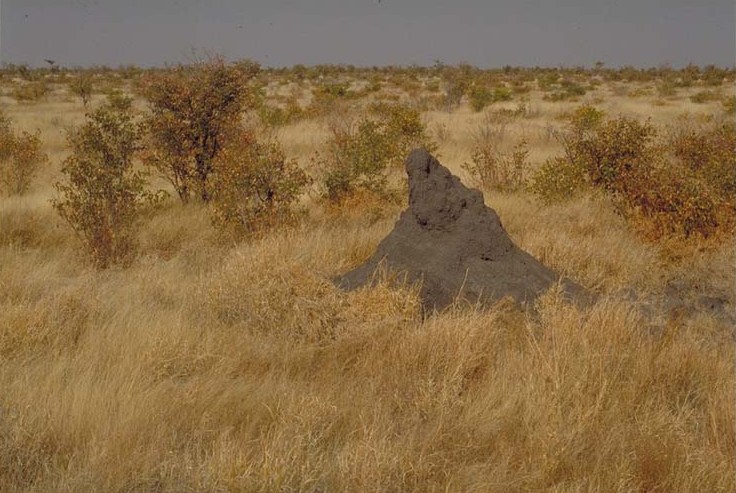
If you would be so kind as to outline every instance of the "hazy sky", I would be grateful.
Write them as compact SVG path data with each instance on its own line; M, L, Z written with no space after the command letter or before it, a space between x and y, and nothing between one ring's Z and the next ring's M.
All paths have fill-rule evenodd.
M159 65L187 60L193 50L222 54L231 59L251 58L272 66L327 63L350 63L356 65L418 64L430 65L436 60L451 63L467 62L484 67L509 65L572 66L604 61L608 65L656 66L667 62L677 67L688 63L733 66L736 55L735 0L379 0L164 0L0 0L0 54L2 61L42 65L44 57L53 59L62 65L119 64Z

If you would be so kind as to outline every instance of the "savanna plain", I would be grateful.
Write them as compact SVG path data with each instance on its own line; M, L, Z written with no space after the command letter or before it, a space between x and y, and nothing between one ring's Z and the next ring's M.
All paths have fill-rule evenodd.
M736 192L734 70L714 67L656 68L514 68L483 70L470 66L396 67L304 66L276 69L212 58L170 68L98 67L87 69L4 67L0 75L0 492L736 492L734 277L734 196ZM389 272L378 273L374 285L346 293L332 279L363 263L392 228L407 200L403 158L418 144L428 148L465 183L481 190L516 245L595 295L586 306L568 303L554 287L526 307L505 299L488 308L462 301L434 314L423 309L417 288Z

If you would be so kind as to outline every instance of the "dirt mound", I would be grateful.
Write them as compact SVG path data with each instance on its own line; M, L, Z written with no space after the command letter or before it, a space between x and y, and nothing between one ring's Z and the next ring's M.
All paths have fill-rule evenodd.
M516 246L506 233L495 211L485 206L481 192L466 187L428 152L419 149L412 151L405 163L409 181L409 208L402 213L392 232L380 243L375 253L366 263L338 279L338 284L345 289L351 290L372 282L376 270L382 263L393 271L405 274L409 282L421 282L421 296L426 309L441 309L451 304L456 297L460 296L472 302L492 303L508 295L521 303L529 302L559 280L558 275ZM564 290L572 297L582 292L582 288L569 281L563 281Z

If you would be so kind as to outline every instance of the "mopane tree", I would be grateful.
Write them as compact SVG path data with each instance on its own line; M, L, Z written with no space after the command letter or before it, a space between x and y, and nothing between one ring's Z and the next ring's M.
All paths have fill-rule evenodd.
M173 186L183 202L187 202L194 196L207 203L212 198L211 179L218 154L239 131L241 114L250 104L252 96L247 84L258 72L258 65L251 62L228 64L218 57L190 65L176 67L148 77L143 84L143 92L150 104L151 113L147 120L149 139L144 161L159 171Z

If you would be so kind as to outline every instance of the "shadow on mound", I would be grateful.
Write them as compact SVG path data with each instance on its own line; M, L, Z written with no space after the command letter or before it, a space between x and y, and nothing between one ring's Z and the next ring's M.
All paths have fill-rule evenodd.
M489 305L509 295L522 304L529 303L554 284L560 282L567 298L571 300L584 296L584 289L569 280L561 280L556 273L516 246L505 231L496 212L485 206L481 192L466 187L431 155L425 150L418 149L411 152L405 164L409 182L409 207L401 215L392 232L382 240L373 256L363 265L337 279L337 284L344 289L352 290L372 283L379 265L404 276L411 283L420 282L420 294L425 310L442 310L458 298Z

